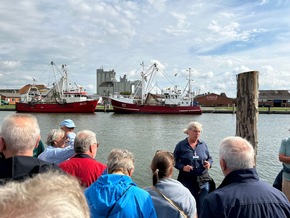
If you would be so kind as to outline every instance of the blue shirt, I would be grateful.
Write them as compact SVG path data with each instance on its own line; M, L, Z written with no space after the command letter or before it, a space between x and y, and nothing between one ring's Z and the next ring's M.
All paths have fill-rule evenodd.
M286 156L290 157L290 138L286 138L281 141L281 145L279 150L279 154L282 154ZM290 181L290 173L285 173L287 172L283 171L283 179ZM290 164L284 163L284 166L288 168L289 170L290 168Z
M57 164L57 165L70 158L75 154L74 147L72 146L68 146L64 148L56 148L52 146L48 146L38 157L40 159L47 162Z
M174 152L175 164L175 168L176 168L181 172L179 173L184 172L183 169L184 166L189 165L193 166L193 171L192 169L190 173L185 172L186 174L190 174L192 176L197 176L201 175L204 171L206 171L204 167L203 166L204 161L206 161L210 162L211 167L213 162L212 158L209 153L208 147L204 141L198 140L198 142L195 149L194 149L189 145L188 140L187 138L178 143L175 148Z

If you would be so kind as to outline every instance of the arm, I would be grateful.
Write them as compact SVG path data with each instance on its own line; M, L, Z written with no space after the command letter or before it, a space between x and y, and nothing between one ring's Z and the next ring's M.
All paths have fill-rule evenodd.
M290 156L287 156L283 154L279 154L279 161L283 163L290 164Z
M203 143L205 147L205 152L204 150L205 154L205 158L207 159L203 159L203 167L207 170L211 168L213 163L213 161L212 157L209 152L207 144L203 142Z
M179 143L178 143L175 148L174 152L175 168L179 170L182 170L184 166L185 165L181 163L180 158L180 154Z
M287 139L283 139L281 142L280 148L279 151L279 161L286 164L290 164L290 156L286 154L289 154L290 152L290 151L287 151L288 148L288 150L290 149L290 145Z
M57 163L57 164L63 161L68 159L74 155L75 154L74 149L73 147L69 146L68 147L62 148L46 148L46 150L38 156L38 158L51 163Z
M190 165L186 164L181 161L181 147L183 146L180 141L176 146L174 151L175 167L177 169L181 171L191 172L190 171L194 168Z
M70 146L64 148L60 148L52 149L55 151L49 155L53 158L55 158L59 160L63 160L63 161L68 159L74 155L75 154L74 149L74 147Z

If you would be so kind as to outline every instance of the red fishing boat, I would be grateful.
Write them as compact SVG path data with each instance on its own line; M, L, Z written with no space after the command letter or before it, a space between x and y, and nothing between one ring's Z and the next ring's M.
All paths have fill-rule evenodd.
M183 92L175 86L165 88L159 93L152 93L148 90L153 90L151 83L157 72L163 72L161 68L155 62L146 72L142 71L141 74L142 82L141 87L142 93L141 98L131 97L133 98L125 98L121 96L111 97L110 100L113 107L115 113L129 113L152 114L202 114L202 109L195 100L194 102L194 96L190 89L190 81L191 83L190 76L188 82ZM147 84L147 80L149 81Z
M16 112L42 113L94 113L98 103L98 99L90 99L87 92L80 86L75 85L75 88L68 80L68 73L64 65L63 65L60 79L55 83L53 84L52 88L45 88L39 89L37 85L28 85L27 92L21 94L21 101L16 103ZM54 63L55 62L51 62L51 66L53 67L55 73L56 67Z

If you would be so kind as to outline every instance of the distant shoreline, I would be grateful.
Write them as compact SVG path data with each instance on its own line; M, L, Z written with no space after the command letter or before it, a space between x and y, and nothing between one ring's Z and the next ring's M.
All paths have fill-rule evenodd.
M230 114L235 114L235 110L232 108L208 107L202 107L203 114L204 113L213 113ZM290 108L269 108L259 108L259 114L290 114ZM114 112L113 108L111 108L104 110L104 107L100 107L96 108L95 112ZM15 107L11 107L0 106L0 111L15 111Z

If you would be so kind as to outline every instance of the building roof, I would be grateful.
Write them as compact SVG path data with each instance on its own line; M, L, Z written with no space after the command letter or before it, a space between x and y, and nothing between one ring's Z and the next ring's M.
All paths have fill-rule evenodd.
M20 98L20 94L18 93L12 93L4 92L0 92L1 97L2 96L5 96L7 98Z
M38 90L44 89L48 88L44 85L43 84L39 85L36 85L28 84L24 86L17 92L20 94L24 94L28 92L29 88L33 86L37 87Z
M286 100L290 99L290 90L259 90L259 99L276 100Z
M3 93L16 93L20 90L18 89L0 89L0 92Z

